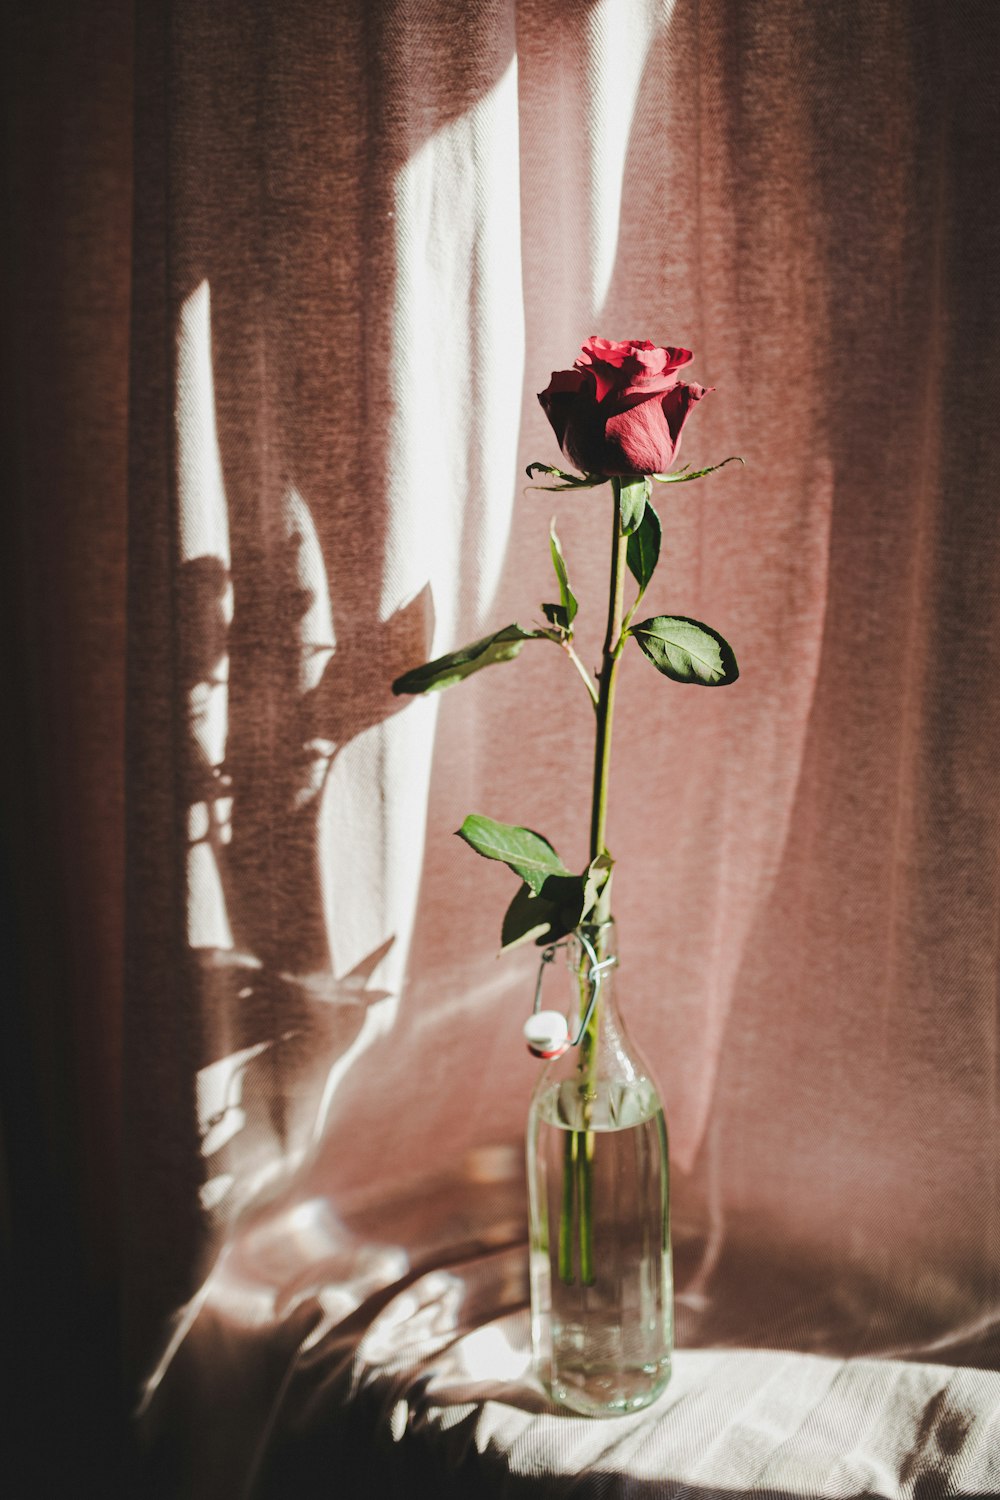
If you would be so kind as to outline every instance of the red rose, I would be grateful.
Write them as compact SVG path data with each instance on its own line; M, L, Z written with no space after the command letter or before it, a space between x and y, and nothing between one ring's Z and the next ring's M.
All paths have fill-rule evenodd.
M677 456L682 429L692 406L708 392L703 386L680 382L677 372L693 358L690 351L680 348L659 348L647 340L618 342L592 337L584 344L572 370L553 372L548 388L537 396L567 457L582 473L618 476L665 472Z

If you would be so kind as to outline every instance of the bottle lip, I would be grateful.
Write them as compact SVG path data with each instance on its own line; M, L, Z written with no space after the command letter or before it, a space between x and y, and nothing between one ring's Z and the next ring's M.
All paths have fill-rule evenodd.
M599 956L603 953L605 966L618 967L615 919L611 917L601 922L586 922L578 924L570 935L571 942L567 954L567 960L571 968L575 968L582 953L589 947Z

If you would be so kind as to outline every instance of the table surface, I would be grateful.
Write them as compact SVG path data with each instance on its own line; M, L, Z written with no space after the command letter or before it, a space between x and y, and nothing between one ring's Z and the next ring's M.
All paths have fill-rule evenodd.
M443 1205L427 1199L413 1211L437 1227L437 1249L416 1246L413 1233L379 1239L370 1223L357 1235L319 1201L274 1212L228 1247L180 1322L147 1392L142 1418L154 1494L196 1500L243 1496L256 1500L342 1496L395 1500L423 1497L633 1497L637 1500L731 1500L744 1495L830 1500L866 1497L905 1500L1000 1496L1000 1373L971 1366L884 1357L844 1357L769 1347L680 1348L668 1389L647 1411L602 1421L574 1417L553 1406L530 1374L524 1227L498 1213L490 1233L460 1247L463 1202L448 1223Z

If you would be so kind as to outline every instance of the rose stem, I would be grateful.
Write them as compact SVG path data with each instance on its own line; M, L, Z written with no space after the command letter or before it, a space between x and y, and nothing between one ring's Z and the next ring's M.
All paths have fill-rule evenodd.
M608 615L599 682L593 788L590 855L592 860L607 852L605 844L613 714L617 673L622 644L622 625L627 554L621 519L621 479L615 476L611 481L614 502ZM594 1132L587 1130L580 1132L576 1147L581 1282L591 1285L594 1281L592 1200ZM598 1009L596 1005L587 1031L581 1042L581 1068L588 1074L591 1094L596 1063L595 1047L598 1023ZM594 920L598 925L610 920L610 874L598 899ZM585 1009L589 1000L590 982L581 983L581 1003ZM585 1102L585 1115L589 1115L590 1100ZM589 958L584 955L581 962L589 967ZM603 945L599 945L598 958L603 957Z
M614 507L609 606L599 683L592 806L590 855L592 860L606 852L605 843L612 723L618 662L621 652L621 633L627 554L621 527L621 478L611 479ZM610 918L610 877L600 894L595 915L598 924Z

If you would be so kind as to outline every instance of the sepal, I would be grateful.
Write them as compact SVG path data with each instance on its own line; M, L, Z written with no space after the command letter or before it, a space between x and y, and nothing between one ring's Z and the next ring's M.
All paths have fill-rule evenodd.
M674 483L695 480L717 471L731 462L738 462L745 467L745 461L742 457L733 455L727 458L719 463L700 470L692 471L689 465L685 465L680 469L666 474L654 473L649 476L652 480L661 483Z
M533 479L536 472L556 477L562 482L554 485L532 484L532 488L554 492L583 488L597 487L608 482L608 476L597 474L578 475L561 470L555 467L537 462L533 462L527 466L526 472L529 479Z

